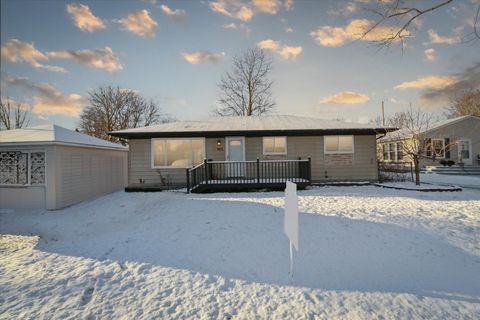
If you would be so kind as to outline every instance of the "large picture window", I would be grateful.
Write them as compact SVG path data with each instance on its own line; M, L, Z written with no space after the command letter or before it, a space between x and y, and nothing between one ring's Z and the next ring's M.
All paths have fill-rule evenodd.
M205 138L180 138L176 139L152 139L152 168L167 167L172 167L185 168L193 166L202 162L205 157Z
M445 154L444 152L445 150L445 140L443 139L432 139L431 141L433 151L434 151L436 157L439 158L444 158Z
M283 155L287 154L287 138L283 136L284 137L263 137L263 154L266 155Z
M324 150L325 154L349 153L354 153L354 137L350 135L342 135L338 136L324 136Z

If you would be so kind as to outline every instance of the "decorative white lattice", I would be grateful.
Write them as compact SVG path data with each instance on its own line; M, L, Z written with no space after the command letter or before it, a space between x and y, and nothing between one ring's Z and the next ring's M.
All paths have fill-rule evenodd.
M31 175L30 184L33 185L41 185L45 184L45 153L43 152L34 152L30 154L31 172L30 177Z
M27 175L28 173L28 158L26 153L11 151L13 152L0 152L0 184L24 185L28 183Z

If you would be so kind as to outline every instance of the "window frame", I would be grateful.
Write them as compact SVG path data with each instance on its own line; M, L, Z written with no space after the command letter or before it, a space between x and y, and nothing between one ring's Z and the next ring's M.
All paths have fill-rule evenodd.
M150 148L151 158L151 168L154 169L185 169L190 168L194 166L193 161L192 152L191 152L190 156L192 161L192 165L188 166L155 166L155 160L154 162L155 157L154 150L154 141L180 140L190 140L190 151L192 151L191 144L192 139L193 140L199 140L203 141L204 157L205 160L207 156L206 152L207 154L206 138L204 137L174 137L170 138L151 138ZM163 157L167 157L167 150L165 147L165 156ZM166 147L166 142L164 146Z
M263 155L287 155L288 141L287 136L263 136L262 139L262 147ZM280 138L284 138L285 140L285 151L283 152L267 152L265 146L265 139L267 138L273 138L274 140L274 150L275 148L275 139Z
M431 138L431 143L430 141L431 147L431 149L432 157L434 153L435 154L435 158L440 159L445 159L445 138ZM434 147L434 141L441 141L442 143L441 155L437 155L437 154Z
M323 140L324 154L354 154L355 152L355 140L354 135L325 135ZM327 151L327 145L326 141L327 137L351 137L352 139L352 147L351 151L338 151L340 150L334 151Z

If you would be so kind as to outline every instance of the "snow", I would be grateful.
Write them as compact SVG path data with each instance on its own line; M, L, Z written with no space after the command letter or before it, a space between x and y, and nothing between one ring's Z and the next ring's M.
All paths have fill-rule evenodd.
M111 132L115 135L133 133L166 132L197 132L232 131L251 131L274 130L315 130L338 129L376 129L373 125L322 119L287 115L271 115L269 116L254 116L246 117L242 116L236 117L215 117L202 121L183 121L167 123L138 128L122 130ZM377 129L381 131L385 129Z
M461 188L452 185L442 184L426 183L421 180L421 184L417 186L414 182L408 181L394 182L390 182L376 183L375 185L382 187L399 189L423 191L435 190L456 191L461 191Z
M470 175L454 175L438 174L432 173L434 174L421 174L420 182L424 182L433 183L441 185L454 185L466 188L480 189L480 176Z
M35 126L20 129L1 131L0 134L0 145L14 145L36 143L34 144L43 143L63 143L107 148L124 149L128 149L127 147L81 133L70 130L54 124Z
M480 315L480 191L471 189L452 193L431 193L386 189L373 186L324 186L299 192L299 250L295 256L295 275L292 281L288 274L289 266L288 240L283 231L283 193L186 194L179 192L144 193L116 193L58 211L24 210L5 210L0 213L0 318L98 319L127 318L211 319L231 317L241 319L268 318L335 318L478 319Z

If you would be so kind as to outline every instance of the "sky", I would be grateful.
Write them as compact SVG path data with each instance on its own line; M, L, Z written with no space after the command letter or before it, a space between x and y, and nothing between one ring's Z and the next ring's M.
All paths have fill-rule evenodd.
M232 58L253 47L261 47L274 62L270 78L274 81L273 92L277 114L287 114L365 123L379 116L383 99L387 115L404 110L411 104L441 116L454 95L464 90L480 89L480 41L466 42L473 30L475 14L480 0L457 0L415 21L403 44L396 42L387 48L380 48L375 42L380 35L397 27L388 22L361 41L358 36L377 19L367 9L379 5L373 0L330 1L266 0L241 1L237 0L186 1L139 0L123 1L53 1L1 0L1 96L20 103L32 111L31 125L53 123L72 129L78 127L79 116L88 103L88 92L96 87L110 85L133 90L158 103L162 111L180 120L200 120L210 117L218 104L219 92L217 85L223 73L232 69ZM440 0L413 1L420 7L429 7Z

